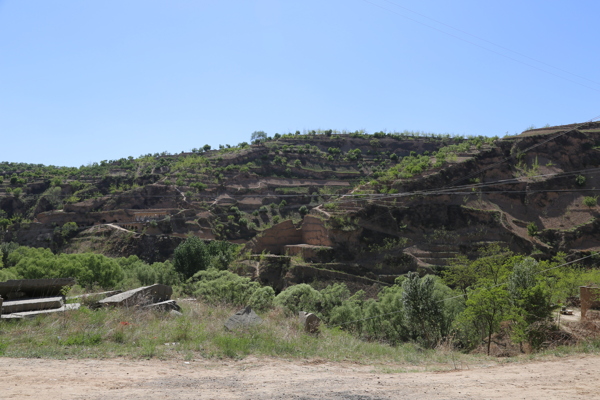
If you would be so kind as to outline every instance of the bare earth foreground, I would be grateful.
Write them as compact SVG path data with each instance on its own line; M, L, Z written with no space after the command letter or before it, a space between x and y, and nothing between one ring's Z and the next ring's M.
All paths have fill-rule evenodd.
M290 361L249 357L241 361L137 361L117 359L105 360L61 360L0 358L0 399L42 398L47 399L312 399L346 399L363 400L408 398L419 399L600 399L600 356L578 356L548 361L509 363L487 367L473 367L445 372L388 372L392 369L344 363L333 363L318 361Z

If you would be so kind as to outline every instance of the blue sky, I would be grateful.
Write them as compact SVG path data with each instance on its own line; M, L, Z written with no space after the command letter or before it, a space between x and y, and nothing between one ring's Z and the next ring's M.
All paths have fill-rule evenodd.
M165 151L178 152L205 145L234 144L249 140L252 131L263 130L270 134L307 129L365 129L369 132L413 130L443 133L492 136L517 133L532 125L577 123L600 116L599 29L600 1L506 0L501 2L421 0L211 0L0 0L0 161L80 166L91 162Z

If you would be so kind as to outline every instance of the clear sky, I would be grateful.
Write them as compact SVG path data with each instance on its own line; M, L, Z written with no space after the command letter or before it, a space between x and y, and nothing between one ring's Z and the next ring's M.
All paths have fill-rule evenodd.
M600 116L600 23L600 3L596 0L506 0L500 1L454 0L0 0L0 160L71 166L162 151L179 152L206 145L233 144L249 140L252 132L261 129L269 134L308 129L365 129L369 132L413 130L442 133L491 136L517 133L532 125L577 123Z

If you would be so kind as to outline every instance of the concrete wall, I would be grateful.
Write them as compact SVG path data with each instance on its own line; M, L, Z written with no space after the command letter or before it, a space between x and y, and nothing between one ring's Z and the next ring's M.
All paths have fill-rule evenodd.
M581 319L583 320L588 319L585 314L591 309L600 309L600 287L586 286L581 286L580 289L581 311Z

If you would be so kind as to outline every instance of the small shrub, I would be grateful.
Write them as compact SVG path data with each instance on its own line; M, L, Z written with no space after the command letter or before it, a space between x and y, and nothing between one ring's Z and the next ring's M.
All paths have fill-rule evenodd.
M586 182L586 178L585 177L581 175L577 175L575 179L578 186L584 186Z
M538 233L538 228L535 222L531 222L531 223L527 225L527 231L529 236L533 237L537 235Z
M257 310L263 311L268 309L273 306L273 302L275 298L275 292L273 288L269 286L265 286L257 289L250 297L248 303L251 307Z
M303 311L317 313L320 309L320 303L322 299L320 292L314 289L309 284L299 284L288 288L275 297L274 304L282 307L294 315L297 315L299 311Z
M77 345L82 346L89 346L98 345L102 342L102 338L100 334L91 334L91 335L83 333L77 333L66 338L62 343L67 346Z
M227 303L235 305L246 305L252 296L260 287L259 282L253 282L249 279L227 271L220 271L213 268L208 270L199 272L193 276L194 283L192 287L194 295L211 304L220 304ZM254 299L258 304L266 304L268 292L257 295Z
M583 203L584 205L590 208L595 207L597 204L598 196L593 197L591 196L586 196L585 198L584 196Z

